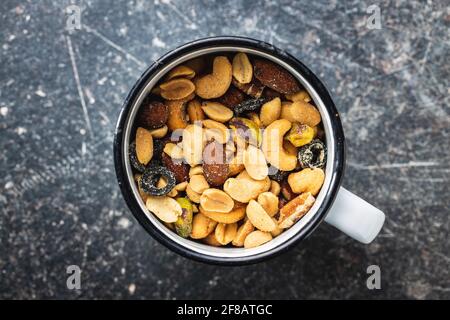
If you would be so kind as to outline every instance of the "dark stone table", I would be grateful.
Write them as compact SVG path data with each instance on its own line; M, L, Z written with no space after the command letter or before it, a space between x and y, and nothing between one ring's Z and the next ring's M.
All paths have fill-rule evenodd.
M279 299L417 298L450 299L450 179L449 34L450 12L444 1L387 1L381 4L381 29L367 28L369 1L333 1L321 3L314 1L179 1L173 0L137 1L72 1L81 7L81 30L66 31L68 15L64 11L71 1L4 1L0 2L0 284L0 298L161 298L165 299L252 298ZM330 89L342 116L348 142L348 162L344 186L381 208L387 215L387 222L378 239L367 246L358 243L329 226L323 225L309 238L287 254L261 264L233 268L210 266L187 260L171 252L151 238L138 224L128 210L116 183L112 154L113 130L123 99L143 70L162 54L190 40L213 35L243 35L265 40L285 49L302 60L321 77ZM66 288L66 268L77 264L82 270L81 291L71 291ZM382 290L367 290L367 267L373 263L381 267Z

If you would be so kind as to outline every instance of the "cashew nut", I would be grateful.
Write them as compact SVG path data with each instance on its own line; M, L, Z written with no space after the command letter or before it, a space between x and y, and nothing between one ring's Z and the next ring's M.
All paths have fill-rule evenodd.
M281 118L289 120L291 122L298 122L301 124L305 124L311 127L318 125L321 121L321 117L319 111L312 105L308 103L301 100L297 100L291 104L286 104L282 106L281 111Z
M228 89L231 83L232 79L232 66L229 61L227 57L223 56L219 56L214 59L213 64L213 72L200 78L196 82L196 91L197 95L204 99L210 99L217 98L223 95Z
M290 174L288 177L288 182L293 192L296 193L310 192L314 196L318 194L323 184L325 177L324 171L319 168L307 168L298 172Z

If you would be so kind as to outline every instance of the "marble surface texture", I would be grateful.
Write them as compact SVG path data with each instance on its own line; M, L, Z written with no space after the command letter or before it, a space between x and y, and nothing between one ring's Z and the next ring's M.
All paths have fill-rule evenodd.
M27 1L1 0L0 8L0 298L41 298L90 299L94 298L173 299L191 298L280 299L450 299L450 174L449 39L450 10L446 1L205 1L158 0L112 1L103 0ZM326 224L320 226L314 234L291 251L275 259L255 265L232 268L205 265L182 258L156 242L140 227L127 208L116 183L112 154L113 130L124 98L145 68L165 52L191 40L213 35L243 35L267 41L288 51L303 61L326 83L340 111L348 143L348 163L343 185L383 210L388 217L381 235L370 245L359 244ZM72 3L81 7L81 30L67 32L65 8ZM82 290L72 291L66 288L66 266L79 265L82 271ZM382 286L381 290L367 290L367 266L380 265ZM381 29L367 29L367 8L375 2L381 10Z

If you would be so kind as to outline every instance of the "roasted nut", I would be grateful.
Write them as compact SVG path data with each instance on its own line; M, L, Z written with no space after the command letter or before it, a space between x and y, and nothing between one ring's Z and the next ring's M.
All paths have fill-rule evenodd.
M236 222L241 220L245 216L246 210L245 206L239 205L236 204L232 211L227 213L209 211L205 210L201 205L199 209L202 214L217 222L221 223L225 223L227 224Z
M305 124L311 127L318 125L321 121L321 117L319 111L312 105L306 102L302 101L297 101L290 104L286 104L282 105L280 118L288 120L291 122L298 122L301 124Z
M233 77L240 83L246 84L251 82L253 75L253 68L246 54L244 53L238 53L234 56L232 64L232 69Z
M171 157L173 159L182 159L183 157L183 150L177 144L171 143L167 143L162 151Z
M276 226L275 229L270 232L273 237L275 237L281 234L284 230L285 229L283 229L278 226L278 222L277 221L273 216L272 219L274 222Z
M284 181L283 179L280 186L281 188L281 193L282 195L285 199L290 201L291 200L297 196L297 194L293 192L286 178Z
M147 209L158 217L161 221L168 223L172 223L177 221L179 216L182 214L182 209L179 203L175 200L169 197L165 196L150 196L147 198L146 205Z
M254 78L253 78L251 82L247 84L239 83L237 80L233 79L232 84L237 88L246 94L254 98L261 98L262 95L265 87L261 83L261 82Z
M170 131L174 131L178 129L185 129L188 124L185 108L186 102L182 100L176 100L172 101L167 101L166 104L168 105L169 109L169 115L167 123L167 125Z
M153 101L148 98L143 101L143 103L139 110L137 117L137 121L139 125L148 129L156 129L164 126L168 119L169 111L167 105L161 102L157 101Z
M195 85L190 80L181 78L177 78L168 81L160 85L161 93L160 93L163 98L167 100L178 100L186 98L192 94L195 90Z
M213 231L217 224L218 223L205 216L201 213L199 213L194 216L192 226L192 230L190 236L191 238L196 239L201 239L206 237Z
M150 161L153 156L153 138L149 130L139 127L136 132L136 152L137 160L141 163L145 165L147 165Z
M208 59L205 59L205 57L199 57L190 60L184 63L184 65L191 69L195 71L196 74L201 74L204 70L206 67L206 63Z
M174 174L177 183L181 183L187 181L189 176L188 177L189 169L189 165L180 160L175 160L168 155L164 152L163 152L161 157L163 165L170 171Z
M203 238L203 242L206 244L217 247L222 246L222 245L216 238L215 233L210 233L207 237Z
M192 230L193 210L192 204L188 198L181 197L176 199L176 200L180 205L182 209L182 214L180 215L175 223L175 231L176 229L177 234L184 238L187 238L190 234Z
M200 203L200 198L201 194L199 194L192 190L189 184L188 184L185 191L190 200L195 203Z
M284 140L283 143L283 147L287 154L293 156L297 156L297 149L290 141L286 140Z
M256 180L250 177L247 171L243 171L235 178L230 178L226 180L223 186L224 191L229 195L235 200L242 203L247 203L251 200L257 198L260 193L264 192L269 190L270 186L270 180L267 176L264 180Z
M232 242L236 235L237 231L237 223L233 223L229 224L220 223L216 226L215 233L215 237L218 242L223 245L226 245Z
M246 237L252 232L254 231L254 227L250 221L246 220L239 228L234 239L233 238L232 244L235 246L240 247L244 246L244 242Z
M193 123L197 121L205 120L205 116L203 110L202 110L200 101L198 99L194 99L194 100L189 101L187 106L187 110L190 122Z
M295 122L294 124L293 122L291 129L285 138L289 141L296 147L299 147L305 145L309 143L313 140L315 133L314 129L311 127L307 125L301 124Z
M290 174L288 178L288 182L293 192L297 193L310 192L314 196L318 194L323 184L325 177L324 171L319 168L306 168L299 172L294 173Z
M206 190L210 188L210 187L205 178L203 175L194 175L190 177L189 185L193 191L199 194L201 194Z
M264 192L259 195L257 201L267 213L270 217L271 217L275 216L278 212L279 210L278 205L279 207L279 200L277 196L271 192Z
M232 198L228 194L223 191L219 189L212 188L204 191L200 198L200 203L201 207L207 211L227 213L231 211L234 206L234 202Z
M286 95L286 98L291 101L294 102L299 101L310 102L311 100L311 98L306 90L303 89L293 94L290 94Z
M278 92L285 94L292 94L300 90L299 86L295 78L286 70L282 67L274 63L267 60L259 59L255 59L253 63L254 65L254 76L264 85Z
M268 175L268 167L266 162L265 157L262 151L253 145L249 145L247 149L246 149L244 153L243 160L245 168L250 176L251 177L256 180L261 180L265 179Z
M237 117L230 120L229 125L232 129L234 135L239 137L250 144L257 146L259 146L261 142L262 138L261 131L257 124L249 119L240 117Z
M260 111L260 118L263 125L267 127L269 125L276 120L279 119L281 112L281 102L280 98L276 98L263 104Z
M183 150L183 154L186 161L189 165L194 166L202 162L202 158L204 143L203 129L199 125L193 124L194 125L189 125L184 129L182 134L183 138L182 140Z
M203 173L203 169L202 165L197 165L199 166L192 167L189 171L189 177L191 177L195 175L202 175Z
M221 104L217 102L208 101L204 101L206 102L203 102L202 109L205 114L211 119L222 123L226 122L232 118L233 116L233 111Z
M246 209L246 213L247 217L254 226L261 231L265 231L269 232L275 229L276 225L268 214L259 203L254 200L250 200L250 201Z
M185 191L188 184L188 182L186 181L179 183L176 185L175 185L174 189L178 191L179 192L183 192Z
M298 157L301 168L323 168L326 163L326 147L321 140L315 139L310 143L301 147L298 152Z
M273 180L271 182L270 192L277 196L280 194L281 189L280 185L277 181Z
M226 93L222 96L215 100L218 102L222 104L231 109L234 109L234 107L244 101L245 97L245 95L239 90L235 87L234 86L230 86Z
M202 123L205 129L205 136L207 141L214 139L216 141L222 144L224 144L228 142L230 138L230 136L228 128L223 124L214 120L206 119L208 120L203 120Z
M168 131L168 128L165 124L163 127L151 130L150 131L151 134L153 138L161 138L165 137Z
M197 95L204 99L212 99L217 98L223 95L228 89L231 83L232 77L232 67L230 63L226 57L222 56L219 56L214 59L213 64L213 72L200 78L196 82L196 91Z
M203 153L203 173L206 180L209 184L214 187L219 186L223 184L227 178L229 174L229 166L226 162L226 154L225 150L224 145L219 143L215 141L210 141L205 147Z
M298 196L289 202L280 209L280 216L278 220L278 227L284 229L290 227L304 215L306 214L315 202L315 198L308 191Z
M297 162L297 156L290 154L284 149L283 144L283 137L286 132L291 128L291 124L288 120L280 119L273 122L264 130L263 135L262 150L267 160L270 164L283 171L290 171L296 168Z
M252 232L245 238L244 245L245 248L252 248L257 247L272 240L272 235L268 232L264 232L257 230Z
M171 70L166 77L166 79L167 81L172 79L181 77L184 78L190 79L194 78L196 74L194 70L189 67L184 65L180 65Z
M245 168L242 158L241 160L239 156L240 155L235 155L230 161L229 166L229 170L228 177L232 177L237 175L246 169Z

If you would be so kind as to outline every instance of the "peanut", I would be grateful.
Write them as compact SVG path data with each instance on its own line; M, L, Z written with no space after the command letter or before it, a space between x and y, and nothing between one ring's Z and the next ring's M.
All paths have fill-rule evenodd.
M139 162L145 165L150 161L153 156L153 139L151 134L149 130L145 129L146 128L139 127L136 132L136 152L137 158Z
M223 191L219 189L212 188L204 191L200 198L200 203L201 207L208 211L227 213L232 210L234 206L234 202L232 198L228 194Z
M251 200L248 205L246 209L246 213L248 218L253 225L258 229L262 231L266 231L269 232L275 229L276 225L268 214L258 202Z
M175 200L169 197L165 196L160 197L154 196L148 196L146 203L146 206L148 210L155 214L158 218L164 222L168 223L172 223L177 221L178 217L182 215L182 209L179 203Z
M229 224L220 223L216 226L215 233L215 237L218 242L223 245L227 245L228 243L232 242L236 235L237 231L237 223L233 223Z
M235 237L231 243L235 246L240 247L244 246L244 242L246 237L253 231L254 231L254 227L250 221L246 220L239 228Z
M288 182L293 192L296 193L310 192L314 196L316 196L320 190L323 184L325 177L324 171L319 168L307 168L298 172L290 174L288 177Z
M246 84L251 82L253 75L253 68L246 54L244 53L239 53L234 56L232 63L232 70L233 76L239 83Z
M252 248L257 247L272 240L272 235L268 232L264 232L257 230L252 232L245 238L244 245L245 248Z
M182 159L183 157L183 150L177 145L173 143L167 143L164 147L163 152L170 156L173 159Z
M279 119L281 112L281 101L279 97L277 97L272 100L268 102L267 102L261 107L260 116L261 121L266 127L276 120Z
M202 207L200 206L199 211L203 214L213 220L220 223L233 223L238 221L242 219L245 215L245 207L241 205L236 205L231 212L226 213L207 211Z
M250 176L252 178L256 180L261 180L265 179L268 175L268 168L266 160L263 152L259 149L253 145L249 145L247 149L244 152L243 160L245 168Z
M201 194L199 194L192 190L189 184L188 184L186 188L186 193L188 197L191 201L196 203L200 203L200 198Z
M194 175L192 176L191 176L189 184L192 190L197 193L200 194L202 194L205 190L209 189L209 185L203 175Z
M267 213L270 217L271 217L275 216L278 212L279 201L278 197L274 194L270 192L264 192L259 195L257 201Z
M213 231L217 224L218 223L205 216L201 213L199 213L194 216L192 226L192 230L190 236L191 238L196 239L201 239L206 237Z
M190 80L181 78L176 78L164 83L160 85L161 92L160 93L163 98L169 100L180 100L189 96L195 91L195 85Z
M271 182L270 192L277 196L280 194L281 189L280 185L277 181L273 180Z
M233 111L221 104L217 102L215 102L207 101L203 103L202 109L205 114L211 119L222 123L226 122L232 118L233 116Z

